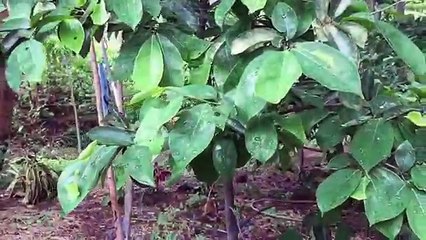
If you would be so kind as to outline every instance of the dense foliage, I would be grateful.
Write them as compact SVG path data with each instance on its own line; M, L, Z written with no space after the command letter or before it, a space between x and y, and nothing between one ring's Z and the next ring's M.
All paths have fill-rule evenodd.
M7 81L14 90L18 90L22 82L40 83L47 64L44 41L49 34L57 34L62 44L74 52L86 57L92 39L100 39L105 31L109 34L121 31L124 41L117 58L113 60L112 79L119 81L131 80L137 92L130 101L129 107L140 108L138 124L98 127L89 132L92 143L82 152L77 161L62 172L58 184L58 196L64 212L70 213L99 182L107 168L112 165L117 175L117 188L122 188L128 177L146 185L155 186L153 164L156 156L166 151L170 153L169 164L173 172L168 184L174 184L190 166L200 181L212 183L220 176L224 182L232 179L235 169L243 166L251 157L263 163L277 162L287 166L293 152L299 151L307 141L314 140L327 155L328 168L336 170L319 185L316 196L319 209L322 213L332 212L350 198L363 202L369 223L390 239L394 239L404 223L421 239L426 239L426 168L423 164L426 160L426 119L424 115L426 94L426 65L423 40L419 40L420 49L388 19L375 19L364 1L294 0L215 0L212 6L188 0L129 0L125 1L103 0L73 0L45 1L9 1L9 18L0 30L8 34L3 38L3 51L8 54L7 67ZM348 152L342 151L348 141ZM384 74L384 70L396 72Z

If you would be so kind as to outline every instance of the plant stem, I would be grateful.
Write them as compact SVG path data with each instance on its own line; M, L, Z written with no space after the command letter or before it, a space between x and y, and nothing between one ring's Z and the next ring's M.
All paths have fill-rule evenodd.
M82 150L81 138L80 131L78 113L74 94L74 90L73 81L71 81L70 84L70 91L71 91L70 95L71 100L71 104L73 108L74 114L76 131L77 139L77 146L78 152L79 154Z
M120 220L120 216L119 205L117 199L117 195L115 179L114 173L112 167L110 166L107 171L107 183L109 191L112 211L113 213L113 221L115 226L116 236L116 240L123 240L123 231ZM92 39L90 49L91 63L91 67L93 78L93 86L95 91L98 120L100 126L104 125L103 122L103 117L101 97L101 93L100 80L98 72L98 68L96 58L96 54L95 49L94 42Z
M225 207L225 217L226 221L227 237L228 240L238 240L239 230L239 229L236 217L233 211L234 207L235 209L234 202L234 192L233 179L231 178L224 178L223 181L224 185Z

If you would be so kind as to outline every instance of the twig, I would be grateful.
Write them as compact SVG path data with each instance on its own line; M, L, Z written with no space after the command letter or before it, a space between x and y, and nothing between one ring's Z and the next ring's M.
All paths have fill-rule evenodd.
M380 9L378 9L370 13L372 15L383 12L384 11L397 5L404 2L407 3L411 2L413 1L400 0L398 1L393 3L387 6Z
M71 103L74 113L75 123L77 139L77 146L78 152L79 154L82 150L82 147L80 131L78 113L74 94L74 90L73 81L71 81L70 84L70 88L71 94L70 92Z

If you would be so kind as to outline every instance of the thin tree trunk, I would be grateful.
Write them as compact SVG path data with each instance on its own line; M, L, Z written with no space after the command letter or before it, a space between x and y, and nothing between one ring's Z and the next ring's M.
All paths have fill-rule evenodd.
M112 167L109 167L107 171L107 184L109 191L112 211L113 213L113 221L115 226L116 240L123 240L123 230L121 225L120 209L117 199L117 195L115 178L114 173ZM93 85L95 92L96 98L96 102L98 118L99 125L102 126L103 124L103 120L104 116L102 112L101 90L97 64L94 43L93 39L90 48L91 61L91 65L93 78Z
M224 179L223 183L224 183L225 206L225 217L226 221L227 237L228 240L238 240L239 230L239 229L236 217L234 213L235 206L234 205L234 192L233 179L231 178L229 179Z

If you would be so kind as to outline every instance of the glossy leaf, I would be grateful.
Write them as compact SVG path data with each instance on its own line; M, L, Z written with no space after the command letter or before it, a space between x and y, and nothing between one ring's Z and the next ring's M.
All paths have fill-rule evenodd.
M222 28L226 16L231 9L234 4L236 0L221 0L219 4L215 10L214 14L214 18L217 25Z
M410 195L410 202L407 207L406 213L409 224L410 227L415 234L421 239L426 239L426 193L422 191L415 190L413 189L411 194Z
M242 33L236 38L231 42L231 53L232 55L236 55L244 52L250 48L256 45L265 43L270 42L274 39L280 37L279 33L273 29L269 28L256 28L249 30Z
M329 169L333 169L337 170L345 168L349 166L353 163L354 159L348 154L346 153L342 153L340 154L339 154L330 159L330 160L327 165L328 170Z
M396 163L400 169L404 172L405 172L411 169L415 163L416 159L415 152L415 150L411 144L408 140L406 140L400 144L397 148L395 152L395 159Z
M234 174L237 163L238 154L234 142L230 139L222 138L214 141L213 145L212 154L213 164L215 168L219 175L226 179L232 179Z
M227 92L232 89L237 85L242 74L246 66L244 59L238 57L231 54L231 49L228 44L223 44L216 54L214 59L213 66L213 72L214 80L218 88L226 93Z
M125 1L111 1L111 6L110 6L112 10L120 21L126 24L133 29L135 29L138 24L141 20L142 19L143 11L142 1L140 0L127 0ZM155 0L150 0L153 1Z
M306 133L309 133L314 126L326 118L330 113L326 110L317 108L318 109L312 109L301 112L299 115L301 117L304 128Z
M426 165L417 165L413 167L410 172L411 175L411 179L414 184L419 190L426 191Z
M100 144L104 145L121 146L129 146L133 144L134 134L131 133L123 129L111 126L100 126L90 130L87 134L91 140L96 141Z
M158 17L161 11L161 9L160 0L142 0L142 2L143 10L147 12L152 16L154 17Z
M293 115L283 116L277 115L279 116L274 117L275 122L280 126L281 130L283 130L291 134L296 138L302 143L306 143L307 139L305 133L302 120L299 115L295 114L291 114Z
M155 35L152 35L141 47L136 58L134 63L134 67L132 75L132 79L135 84L135 88L141 91L147 92L157 87L161 80L163 75L164 65L163 61L163 57L158 39Z
M318 187L316 192L317 202L319 208L322 213L325 213L339 206L345 202L357 188L361 181L362 176L362 172L358 170L352 169L342 169L335 172L325 179Z
M77 53L80 52L81 48L82 48L85 36L84 30L82 24L76 19L68 19L70 20L65 20L60 23L58 27L58 35L61 42L65 46Z
M189 82L195 84L206 84L208 81L210 76L212 64L214 59L214 57L222 44L224 43L225 39L223 38L219 38L218 40L214 42L206 52L203 58L202 64L198 66L191 69L190 70Z
M421 76L426 74L426 59L424 55L420 49L403 33L389 23L381 21L375 22L378 29L396 53L412 70L415 74Z
M390 123L380 119L375 119L369 121L357 130L350 144L350 152L354 158L355 158L365 171L369 171L383 160L390 156L393 145L394 137L393 129Z
M311 26L315 18L315 6L314 1L309 1L289 0L284 1L295 11L298 19L298 24L296 36L300 36L306 32L308 31L308 30Z
M95 5L92 12L91 17L92 20L95 25L101 25L105 24L108 20L110 16L106 9L105 2L104 0L99 0Z
M385 236L389 239L393 239L392 240L396 239L396 238L401 230L403 222L404 216L405 215L401 214L396 217L390 220L385 221L383 222L377 223L374 227Z
M287 4L284 2L278 2L275 6L272 13L271 18L273 26L279 31L286 34L287 39L291 39L296 35L298 28L298 18L295 11Z
M276 150L278 145L277 134L273 121L269 118L256 117L252 119L248 122L245 134L245 141L247 149L252 156L254 158L262 162L265 162L272 157Z
M164 63L164 73L160 85L165 86L175 86L179 87L184 85L185 81L184 74L184 68L185 64L179 51L175 45L166 37L162 35L159 35L159 40L163 55Z
M359 201L367 199L366 192L367 187L370 182L370 180L368 177L364 176L363 176L360 183L356 189L351 195L351 198L355 199Z
M245 5L246 5L249 10L249 13L254 13L256 11L261 9L266 5L267 1L268 0L241 0L241 2Z
M309 77L317 81L322 85L332 90L353 93L362 97L361 82L359 74L355 64L337 50L322 43L310 42L306 42L302 43L298 43L295 48L291 50L297 58L304 74Z
M422 127L426 127L426 116L423 116L420 112L414 111L409 113L408 113L406 117L408 119L417 126Z
M152 161L152 154L148 147L143 146L133 145L126 150L120 159L117 163L119 165L123 165L130 176L135 180L140 183L145 185L154 187L156 186L154 176L154 167Z
M290 51L265 51L254 60L258 65L254 68L250 64L246 69L244 73L248 76L255 78L255 95L269 102L277 104L287 95L293 85L299 78L302 74L301 68L295 56ZM274 71L270 71L271 67Z
M404 181L395 173L385 168L376 168L370 172L371 183L367 186L366 193L367 198L364 201L364 205L367 217L371 226L377 223L392 219L401 214L405 209L410 200L410 192Z
M342 142L345 136L339 116L335 115L336 116L331 116L327 118L320 123L319 122L318 130L315 135L317 142L321 149L326 150L328 150L332 148Z

